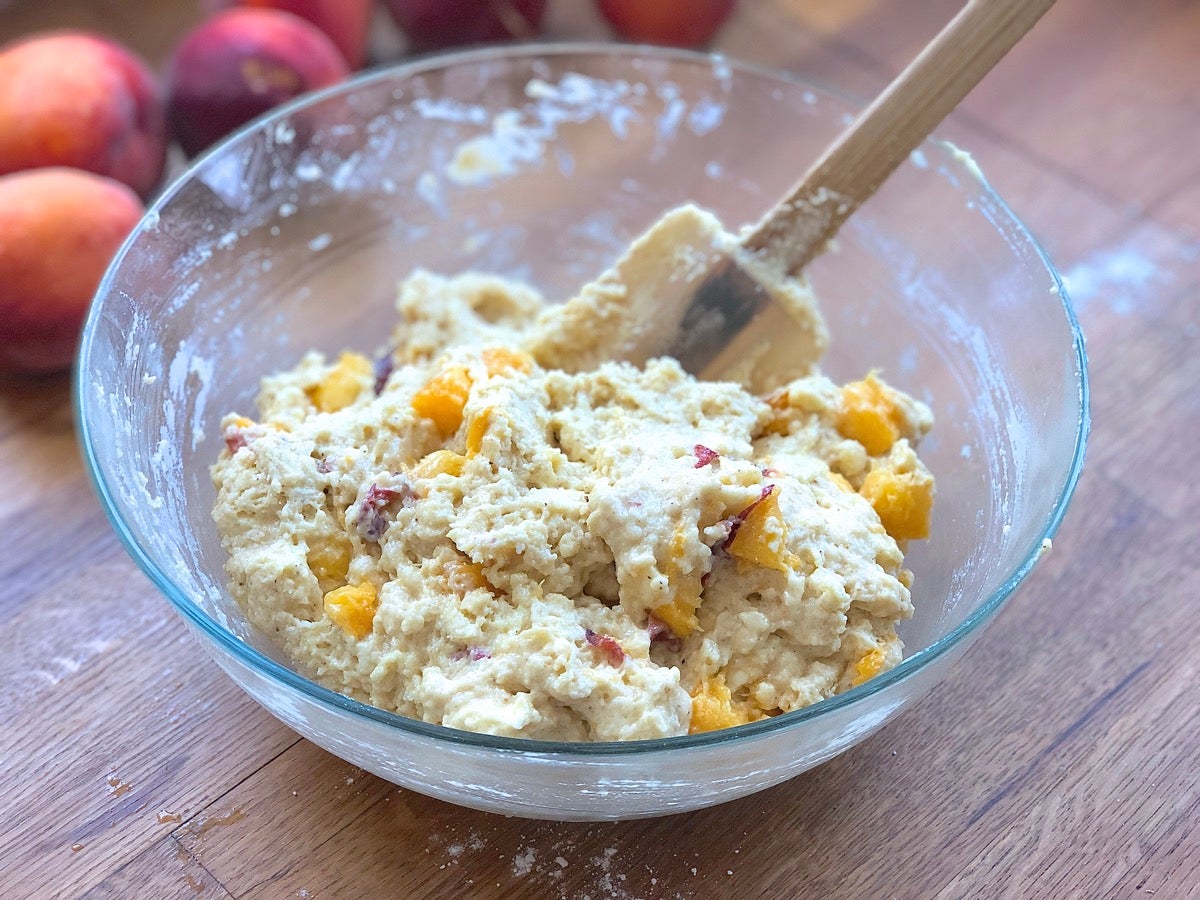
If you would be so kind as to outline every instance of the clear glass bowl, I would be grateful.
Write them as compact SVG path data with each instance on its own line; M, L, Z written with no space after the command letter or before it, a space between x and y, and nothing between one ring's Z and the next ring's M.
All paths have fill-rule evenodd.
M1084 344L1056 273L1036 243L963 153L929 142L845 226L836 248L810 268L834 337L826 368L836 379L853 379L872 366L932 405L938 422L922 453L939 480L932 538L911 547L916 615L901 628L908 654L901 666L827 702L729 731L625 744L563 744L477 735L406 719L357 703L300 677L248 623L225 589L224 559L210 515L214 492L207 473L220 448L219 417L231 409L250 410L260 376L293 365L304 349L374 351L392 326L395 283L417 265L448 273L474 268L520 278L561 299L600 270L664 211L688 199L710 208L732 228L760 217L855 111L855 103L811 84L716 57L642 48L543 45L492 49L426 59L365 77L282 109L209 152L159 199L119 254L100 289L83 334L77 377L77 422L88 467L118 535L219 665L258 702L293 729L344 759L405 787L467 806L508 814L569 820L617 819L679 812L733 799L789 779L862 740L943 677L1027 575L1060 522L1080 471L1088 420ZM454 165L463 148L485 148L504 162L487 175Z

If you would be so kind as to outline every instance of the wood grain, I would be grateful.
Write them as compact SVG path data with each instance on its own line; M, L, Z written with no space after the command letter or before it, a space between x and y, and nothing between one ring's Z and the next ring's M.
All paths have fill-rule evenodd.
M844 222L870 197L1044 14L1055 0L970 0L811 165L796 185L740 243L792 276L801 272L833 239Z
M1194 618L1200 587L1200 481L1191 471L1200 433L1200 361L1196 304L1200 291L1197 20L1200 5L1177 0L1130 4L1061 0L941 130L972 153L1066 274L1088 339L1095 424L1084 478L1053 551L943 684L877 735L821 768L760 795L694 814L614 825L560 825L479 814L395 788L300 740L232 687L121 550L90 490L75 446L66 379L0 381L0 627L0 895L6 897L755 897L1170 897L1200 897L1200 633ZM871 97L959 7L959 1L761 0L742 3L718 45L734 55L790 69ZM192 0L19 0L0 5L0 42L41 27L93 26L129 40L160 66L177 34L198 16ZM603 37L608 33L588 3L552 2L549 29L554 37ZM384 25L377 45L397 46Z

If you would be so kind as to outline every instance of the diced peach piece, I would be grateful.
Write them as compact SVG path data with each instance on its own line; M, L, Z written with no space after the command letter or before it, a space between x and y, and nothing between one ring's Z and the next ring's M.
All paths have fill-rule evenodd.
M668 578L672 598L671 602L652 610L652 614L660 621L668 626L677 637L684 638L698 626L697 611L701 601L702 586L702 573L696 571L684 572L679 561L685 556L688 539L687 531L682 527L675 530L663 569Z
M723 675L719 674L705 680L692 695L692 709L689 730L692 734L717 730L736 726L752 721L747 710L735 707L730 691L725 682Z
M72 362L83 318L111 259L143 214L142 204L132 190L122 183L83 171L54 167L0 176L0 372L35 374L67 369Z
M492 408L485 408L472 417L468 425L465 441L467 458L472 458L478 455L482 448L483 439L491 423L492 415Z
M306 92L336 84L346 78L350 69L340 51L320 29L299 17L278 10L234 8L211 17L186 36L173 54L167 77L169 88L168 115L172 131L187 155L193 155L255 117Z
M329 541L309 549L307 559L310 569L319 580L345 583L352 556L352 548L346 537L336 536Z
M774 391L764 399L773 411L773 416L764 429L764 434L787 435L790 429L790 421L788 399L788 392L784 387Z
M466 559L456 559L446 563L445 574L450 587L456 592L464 595L472 590L485 589L492 591L496 590L486 577L483 565Z
M868 652L856 662L853 668L852 686L857 686L864 683L879 674L885 666L888 656L887 648L883 646L877 646Z
M699 603L699 597L693 602L678 595L672 602L655 608L652 613L656 618L669 627L676 636L682 638L687 636L698 627L698 619L696 613Z
M466 461L466 457L462 455L446 449L441 449L428 454L416 463L412 470L414 476L422 478L429 478L441 474L448 474L456 477L462 474Z
M886 385L871 372L863 380L847 384L842 388L840 405L835 426L842 436L861 443L869 454L876 456L886 453L900 436L899 414Z
M356 353L344 352L335 366L318 385L308 389L306 393L320 412L327 413L338 411L352 404L363 390L371 386L374 376L374 365L365 357Z
M532 358L526 353L505 348L489 348L482 351L482 359L489 375L495 375L514 370L523 373L530 373L533 363Z
M59 166L81 169L120 181L145 198L160 184L166 161L167 135L164 104L158 82L145 63L124 47L102 37L80 32L61 32L34 36L8 45L0 54L0 173ZM75 209L86 212L87 204L79 201Z
M360 640L370 634L373 628L373 620L378 607L378 597L374 585L368 581L356 586L348 585L331 591L325 595L323 605L328 618L339 628Z
M466 367L453 366L444 369L433 377L417 391L412 400L412 409L420 416L432 420L444 438L456 432L463 420L463 410L469 396L472 380Z
M729 554L737 559L786 573L792 569L789 563L790 555L787 549L787 530L778 502L779 489L777 487L755 503L738 528L727 548Z
M874 508L885 530L896 540L923 539L929 537L934 488L932 476L926 471L901 471L888 467L879 467L868 473L859 492Z

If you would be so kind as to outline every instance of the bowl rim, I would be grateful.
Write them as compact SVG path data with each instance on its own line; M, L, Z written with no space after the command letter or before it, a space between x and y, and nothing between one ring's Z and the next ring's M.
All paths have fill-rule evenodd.
M947 163L993 205L996 216L1030 247L1050 277L1071 334L1079 412L1070 468L1036 540L992 593L959 626L903 659L897 666L852 689L803 708L755 722L716 731L661 738L623 741L573 742L512 737L470 732L403 716L358 701L316 683L251 646L205 613L135 541L104 475L85 409L91 405L85 375L90 370L91 340L103 315L103 298L111 293L116 274L136 241L157 222L160 211L211 158L227 152L254 133L265 131L298 111L369 85L491 60L604 55L708 66L816 91L860 109L863 100L814 78L713 53L647 45L587 41L510 44L428 55L368 71L326 89L304 95L249 122L193 159L184 172L159 194L113 258L95 294L83 328L72 377L74 418L86 469L106 516L129 555L184 619L220 648L259 675L296 691L319 705L423 738L467 749L495 750L567 760L611 756L630 757L674 750L705 748L764 737L842 711L911 677L984 628L1029 574L1062 523L1081 475L1090 427L1090 390L1084 337L1062 279L1042 246L996 191L970 156L951 152ZM947 145L934 136L924 143L945 149Z

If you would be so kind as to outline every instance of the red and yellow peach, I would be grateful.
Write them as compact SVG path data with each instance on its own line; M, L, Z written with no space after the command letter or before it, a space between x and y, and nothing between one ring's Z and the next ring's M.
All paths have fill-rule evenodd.
M351 69L360 69L365 61L368 33L374 0L237 0L238 5L249 8L266 8L280 10L298 16L314 25L330 38L342 54Z
M159 184L165 167L167 141L164 108L158 84L146 66L128 50L102 37L74 32L58 32L23 39L0 50L0 174L41 167L64 166L78 168L121 181L145 198Z
M187 35L174 53L168 72L168 114L172 131L186 154L195 154L257 116L305 92L335 84L348 76L349 70L340 51L325 34L305 20L279 10L234 8L214 16Z
M144 208L130 188L115 180L71 168L50 167L0 176L0 372L20 374L47 373L67 368L71 364L83 318L102 277L116 251L139 220Z

